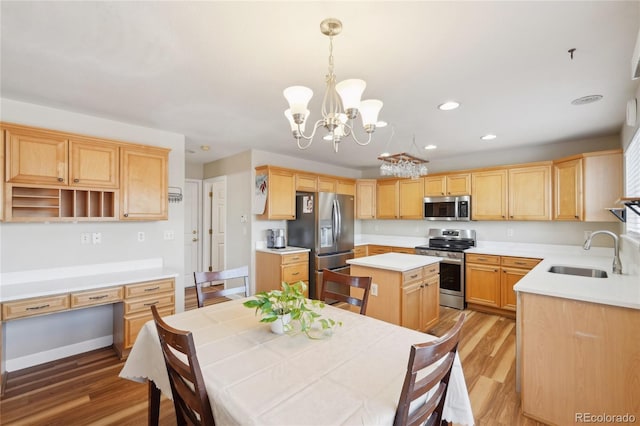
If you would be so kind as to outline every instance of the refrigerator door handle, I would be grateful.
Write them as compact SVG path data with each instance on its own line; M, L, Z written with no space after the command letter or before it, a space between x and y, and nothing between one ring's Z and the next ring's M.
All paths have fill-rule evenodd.
M337 236L336 245L338 244L338 241L340 241L342 237L342 223L341 206L339 200L336 199L337 213L337 228L336 232Z
M339 208L336 200L333 200L332 211L332 232L333 242L334 248L337 243L338 233L337 227L338 225L338 220Z

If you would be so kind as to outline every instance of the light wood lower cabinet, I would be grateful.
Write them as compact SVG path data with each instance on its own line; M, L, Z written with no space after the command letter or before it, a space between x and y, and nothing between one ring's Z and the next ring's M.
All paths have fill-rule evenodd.
M364 257L368 256L368 246L364 245L360 245L362 246L355 246L354 249L354 258Z
M541 259L504 256L472 254L466 254L466 301L470 309L492 313L496 313L515 318L516 304L516 294L513 289L514 285L535 266L539 263Z
M279 253L256 251L256 293L280 289L282 282L293 283L303 281L308 287L309 283L309 252L289 253ZM308 288L306 294L308 297L309 292Z
M369 256L381 254L389 253L393 251L393 249L391 246L373 245L368 245L368 254Z
M546 424L569 425L584 423L584 415L635 416L636 422L640 413L640 340L637 335L640 328L640 310L520 292L519 316L520 320L519 337L521 341L520 358L522 410L525 416L533 418ZM599 424L632 423L611 418L601 420ZM580 422L579 415L583 416Z
M124 286L124 297L123 302L114 306L114 348L121 358L126 358L142 326L152 318L150 307L155 305L158 309L161 316L171 315L175 313L175 279L159 280L127 285Z
M352 265L351 270L351 275L358 276L371 276L376 289L370 293L367 310L367 315L387 322L422 331L426 331L438 322L439 318L439 263L403 272Z

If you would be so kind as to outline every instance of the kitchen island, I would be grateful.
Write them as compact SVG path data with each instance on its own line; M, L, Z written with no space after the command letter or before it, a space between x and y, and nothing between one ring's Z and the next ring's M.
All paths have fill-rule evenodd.
M438 257L396 253L387 253L383 254L347 260L351 267L351 276L371 276L373 280L368 302L367 315L388 322L421 331L425 331L433 327L439 321L439 263L442 259Z

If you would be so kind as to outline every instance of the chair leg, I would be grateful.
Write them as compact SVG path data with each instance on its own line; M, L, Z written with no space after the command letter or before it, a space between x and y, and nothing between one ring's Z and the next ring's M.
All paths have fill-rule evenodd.
M152 380L148 380L148 397L149 401L148 412L148 426L159 426L159 421L160 397L161 395L160 391Z

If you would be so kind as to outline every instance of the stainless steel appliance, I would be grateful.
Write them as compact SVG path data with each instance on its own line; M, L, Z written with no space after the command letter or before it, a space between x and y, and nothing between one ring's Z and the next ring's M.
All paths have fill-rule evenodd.
M318 193L296 193L296 219L288 222L287 232L290 245L311 249L309 260L309 296L316 299L320 296L321 270L325 268L339 272L349 274L350 268L346 261L353 258L354 238L354 196L322 192Z
M450 196L428 197L424 197L423 202L423 218L426 220L463 221L467 221L471 220L471 198L468 194L461 196Z
M267 229L267 248L274 248L276 249L285 248L286 246L285 230L282 228L277 229Z
M465 309L465 270L464 253L463 251L476 245L476 232L472 230L440 229L433 229L429 229L428 241L428 245L415 247L416 254L442 257L443 259L440 264L440 305L460 309Z

